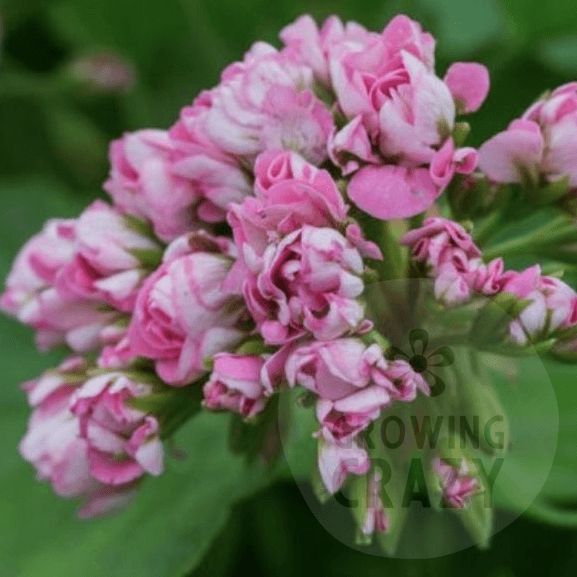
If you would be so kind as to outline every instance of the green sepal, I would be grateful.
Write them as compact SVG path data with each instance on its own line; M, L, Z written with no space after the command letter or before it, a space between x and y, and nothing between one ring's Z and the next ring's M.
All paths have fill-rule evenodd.
M137 259L138 259L142 267L151 270L155 270L159 267L162 262L162 251L159 249L132 249L127 251Z
M504 293L500 293L495 296L483 307L474 321L469 334L470 341L483 350L488 346L500 343L507 337L507 329L511 322L517 318L525 308L532 303L532 299L521 299L515 295Z

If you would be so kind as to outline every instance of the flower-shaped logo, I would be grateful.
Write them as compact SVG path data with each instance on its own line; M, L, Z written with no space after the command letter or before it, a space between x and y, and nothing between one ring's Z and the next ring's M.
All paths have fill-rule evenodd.
M421 374L426 379L430 386L430 397L436 397L443 393L445 389L445 383L439 376L430 370L433 367L445 367L454 363L454 352L447 346L442 346L427 355L427 349L429 341L428 333L423 329L413 329L409 335L409 339L412 355L407 354L399 348L392 346L387 349L386 354L387 358L391 360L399 359L407 361L415 372Z

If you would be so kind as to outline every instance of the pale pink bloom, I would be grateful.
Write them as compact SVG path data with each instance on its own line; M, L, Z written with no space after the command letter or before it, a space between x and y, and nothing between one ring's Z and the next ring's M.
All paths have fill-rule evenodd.
M455 249L462 251L468 260L480 257L481 253L471 237L459 223L439 217L429 217L424 222L422 226L405 234L400 241L403 245L408 246L415 261L424 263L435 269L447 259Z
M146 473L157 476L163 472L163 447L159 437L159 425L155 417L128 405L127 401L152 394L153 390L151 385L136 381L121 372L110 372L90 378L75 391L70 401L71 410L78 418L80 435L88 444L87 454L91 476L106 485L124 485L134 482Z
M222 151L204 132L203 121L212 104L212 98L209 92L203 92L195 100L191 106L184 107L180 113L180 118L168 132L174 147L174 161L172 167L172 172L188 181L199 199L195 209L199 219L209 223L223 221L229 204L233 202L240 202L252 192L247 175L238 160Z
M381 533L386 533L390 525L390 519L384 507L381 497L381 474L374 470L367 479L367 499L365 517L361 530L364 535L372 535L376 532Z
M72 298L96 299L108 303L118 310L130 312L134 305L138 289L145 276L149 273L156 260L160 261L162 254L161 246L150 237L141 233L119 212L102 201L95 201L79 217L76 226L76 249L74 257L64 268L58 280L58 287L63 294L70 293Z
M429 385L421 373L415 371L409 362L401 359L397 359L390 362L384 373L389 383L388 389L395 400L407 402L413 401L416 397L419 390L424 394L428 395L430 391Z
M392 400L390 395L385 388L377 385L370 385L347 396L333 401L321 398L317 403L316 410L317 419L321 425L323 437L331 442L344 443L353 439L372 422L379 417L383 408L391 404Z
M419 60L405 51L402 55L403 64L407 79L392 88L387 87L379 111L379 144L381 152L386 156L399 156L403 162L417 165L431 162L435 153L435 147L440 146L452 132L454 126L455 106L451 93L445 84L437 77Z
M6 280L6 290L1 297L0 304L3 310L35 330L37 346L44 351L66 342L74 351L83 352L93 349L99 344L101 331L118 317L119 313L110 308L105 308L106 301L98 295L93 298L85 298L68 290L62 290L63 280L67 267L74 261L78 245L77 240L77 223L73 220L49 220L42 231L27 242L20 251Z
M224 353L220 353L214 356L214 366L209 381L203 386L204 400L203 404L207 408L213 410L226 410L235 412L246 418L253 417L264 409L266 403L265 390L260 376L264 365L264 359L258 356Z
M278 243L269 245L262 257L258 257L248 245L244 245L244 259L250 271L243 290L247 306L266 342L273 344L283 344L288 340L310 333L320 340L330 340L357 329L364 319L364 306L357 300L363 291L364 285L362 278L364 267L361 255L355 247L334 229L305 226L288 235Z
M424 264L428 270L428 276L434 279L434 294L436 299L450 305L459 304L468 301L475 291L488 295L495 294L494 285L499 282L502 269L493 264L489 270L480 259L481 253L471 237L458 223L438 217L429 217L421 227L410 231L404 235L400 242L409 247L413 260Z
M261 152L267 149L283 149L296 151L313 164L320 164L326 157L326 141L333 128L332 115L323 103L315 97L311 90L313 79L312 71L308 66L297 63L267 44L261 42L255 44L245 56L244 60L231 65L223 72L220 84L210 92L210 105L201 117L202 130L219 148L229 154L242 157L251 162Z
M345 29L341 21L335 16L329 16L320 29L310 15L303 15L282 30L280 34L281 39L285 45L283 52L291 61L309 66L313 71L317 79L323 84L328 86L330 82L330 77L328 61L328 50L331 45L342 39Z
M167 249L164 262L158 270L147 279L140 290L128 332L131 354L154 360L158 375L167 383L179 386L191 383L206 371L204 364L205 360L237 343L245 334L236 327L244 312L244 307L222 287L234 261L232 243L225 239L213 239L206 235L193 234L178 239Z
M444 82L448 87L457 105L458 111L463 114L475 112L480 108L488 95L490 83L489 73L486 67L478 63L470 62L457 62L450 66L444 78Z
M544 338L547 333L560 329L571 328L577 324L577 295L574 290L561 280L553 277L541 276L541 271L539 265L535 265L519 273L512 271L505 273L502 291L506 293L513 294L523 300L530 300L531 302L510 325L510 334L512 339L521 345L535 338Z
M441 487L443 500L451 507L462 509L466 507L473 496L479 493L480 489L480 484L478 478L470 474L466 461L463 458L460 465L456 466L440 458L435 458L433 462L433 470L439 479Z
M233 231L236 244L242 249L244 244L249 244L252 250L262 256L268 245L299 229L304 225L336 227L344 222L347 216L347 208L333 179L327 171L319 170L305 162L296 153L286 152L267 152L257 158L255 169L257 181L257 196L246 198L241 205L234 205L230 207L228 219Z
M554 182L567 177L571 187L577 187L577 83L571 83L560 87L533 104L520 119L513 121L505 131L498 134L484 144L479 151L480 155L480 168L494 181L503 183L520 182L528 176L538 184L541 178L546 182Z
M381 160L378 155L374 153L370 139L364 124L362 115L358 115L339 131L334 131L329 140L328 147L328 152L331 159L337 166L341 167L343 175L346 176L358 170L362 164L366 163L371 164L380 164Z
M70 401L81 381L74 373L79 370L81 376L85 365L81 358L73 358L64 362L58 370L48 371L37 380L23 384L33 411L28 424L28 429L19 446L19 452L24 459L34 465L39 480L50 482L55 492L62 497L74 497L99 489L99 484L90 474L88 455L88 443L80 434L80 427L78 419L70 410Z
M289 386L301 385L319 396L316 412L324 437L332 442L344 443L352 439L380 415L382 409L391 404L393 399L400 398L397 388L390 379L388 363L383 357L381 349L376 345L368 347L359 339L349 338L323 342L316 342L296 347L286 362L286 375Z
M320 439L319 441L318 460L319 471L324 485L330 495L334 494L341 488L349 474L360 475L367 473L370 467L370 461L366 450L354 442L341 445Z
M188 126L186 108L182 113L181 121L169 132L149 129L125 134L122 139L112 142L109 153L111 166L110 176L104 186L118 208L127 213L150 221L157 236L167 242L198 227L198 221L212 222L223 220L228 202L240 200L251 192L246 178L240 168L208 142L194 136L193 128Z
M124 506L135 496L138 484L144 474L160 475L163 469L163 449L158 437L158 424L155 418L128 406L126 400L151 393L151 385L134 382L121 373L111 373L91 378L87 375L85 361L78 357L67 359L57 370L47 371L40 379L24 384L29 402L34 409L28 424L28 430L19 447L21 455L35 466L40 480L49 481L57 494L64 497L83 497L84 503L78 513L82 517L98 515Z
M200 197L187 180L172 173L172 161L175 148L166 131L148 129L126 134L120 139L113 141L110 146L109 157L111 166L109 178L104 185L104 189L110 194L116 206L127 213L150 221L157 236L165 241L169 241L196 226L195 215L192 207L200 201Z

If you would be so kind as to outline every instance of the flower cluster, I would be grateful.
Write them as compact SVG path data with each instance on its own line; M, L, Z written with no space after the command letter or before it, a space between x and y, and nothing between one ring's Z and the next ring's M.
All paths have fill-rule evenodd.
M463 303L478 295L489 296L508 294L526 301L525 305L518 315L510 319L509 332L511 339L519 344L543 340L556 331L569 330L577 325L577 293L568 285L558 278L542 275L540 265L534 265L520 272L505 269L503 260L499 257L485 264L481 252L465 229L455 222L437 217L426 219L423 226L409 232L401 239L402 243L409 246L412 258L415 262L425 266L427 275L434 279L434 296L446 304L453 305Z
M331 16L320 28L306 15L281 31L282 49L257 41L241 61L226 67L217 86L198 95L167 130L145 129L124 136L110 144L110 175L104 186L111 203L97 200L76 219L52 219L17 255L0 302L2 309L33 329L40 350L65 345L76 354L25 387L33 413L19 451L60 496L85 498L80 514L90 516L120 507L134 495L144 478L163 472L162 441L173 433L174 412L190 415L191 391L198 391L198 408L235 413L248 424L258 426L272 397L298 387L314 402L318 431L318 467L325 492L335 494L353 474L364 481L366 510L359 530L366 536L388 530L390 523L381 494L381 475L367 449L368 427L389 411L433 394L424 370L406 360L389 356L386 325L374 324L365 290L369 279L386 280L391 262L434 279L433 304L449 309L469 304L477 298L514 300L506 344L516 346L569 335L577 323L577 293L558 278L543 275L537 264L521 272L507 270L502 256L487 261L478 245L447 207L433 204L450 185L490 179L498 192L501 183L532 181L576 183L577 89L574 84L557 89L477 151L462 145L468 126L456 116L477 111L489 92L489 73L480 63L454 63L441 80L434 71L434 38L406 16L394 17L379 34ZM466 469L454 469L434 454L431 461L448 503L464 508L479 485ZM412 217L430 210L429 218L398 240L382 222ZM409 310L398 293L387 314ZM412 270L402 258L400 244L409 247ZM171 403L154 403L169 394Z

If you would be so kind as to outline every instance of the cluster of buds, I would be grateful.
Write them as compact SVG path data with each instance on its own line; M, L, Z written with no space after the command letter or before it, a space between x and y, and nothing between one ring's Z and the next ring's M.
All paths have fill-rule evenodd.
M409 247L411 260L405 274L433 278L432 303L442 308L466 307L479 298L507 305L508 321L491 335L512 347L572 337L577 321L577 294L559 278L543 275L537 264L521 272L508 270L501 255L482 249L447 206L434 204L446 189L480 195L488 183L496 199L503 185L531 180L533 186L563 182L563 195L576 186L577 162L569 149L577 137L575 84L560 88L537 103L520 119L477 151L462 145L469 127L456 116L477 111L489 91L489 74L477 63L454 63L441 80L434 71L434 38L406 16L394 17L379 34L331 16L320 28L306 15L281 31L282 49L258 41L241 60L224 69L219 85L200 94L167 130L146 129L126 135L110 144L110 175L104 186L112 202L96 201L75 220L52 220L21 249L6 282L1 308L32 328L41 351L64 345L76 354L59 367L25 386L33 412L20 452L60 496L85 497L81 515L94 515L126 504L145 477L163 471L163 442L192 411L190 391L198 391L198 409L232 412L256 427L274 395L299 388L314 401L318 431L318 468L326 493L336 494L351 477L364 480L366 507L359 526L364 537L389 531L391 524L381 493L381 475L366 447L368 428L399 406L428 401L433 386L419 365L387 352L395 337L372 320L365 290L370 279L386 281L387 265ZM431 461L447 503L465 509L480 485L468 470L433 454ZM431 216L399 240L385 233L382 221L407 219L428 212ZM171 402L155 408L151 397L171 394ZM406 307L391 305L388 315L402 314ZM563 229L563 242L577 234ZM477 326L491 314L481 311Z

